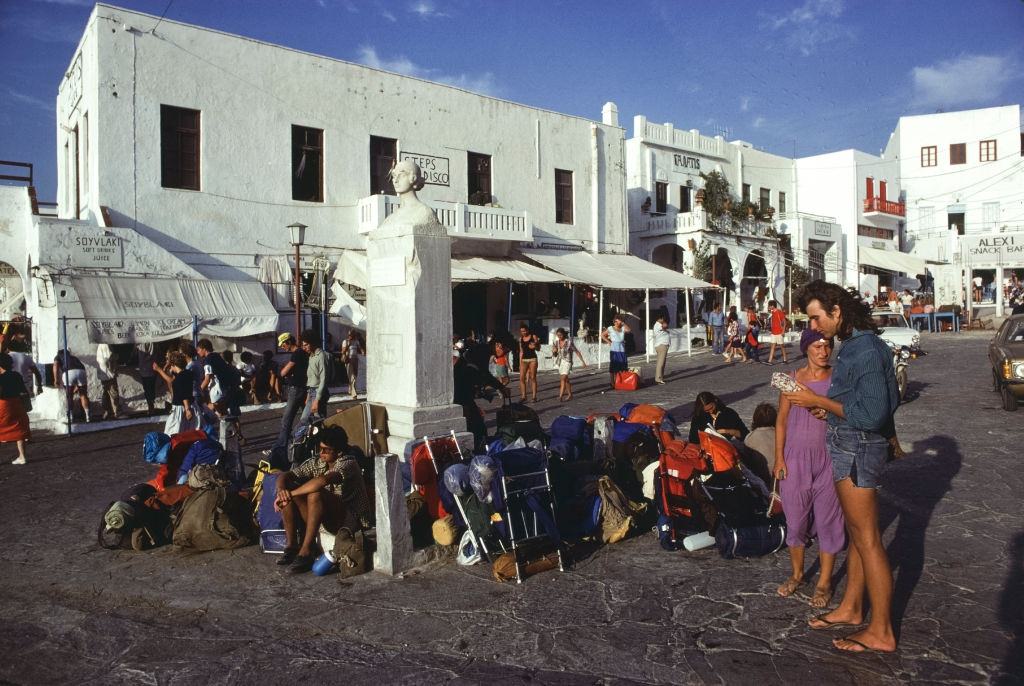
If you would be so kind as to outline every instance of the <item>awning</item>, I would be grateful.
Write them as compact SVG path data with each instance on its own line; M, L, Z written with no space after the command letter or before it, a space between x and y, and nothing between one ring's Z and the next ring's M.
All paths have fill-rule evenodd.
M510 258L454 257L451 261L451 280L455 282L510 281L520 283L556 283L575 282L574 278L535 266L524 261ZM367 282L367 259L364 251L346 250L342 254L335 272L335 280L365 289Z
M366 330L366 308L355 300L336 279L331 288L335 300L330 309L330 313L337 316L346 325L363 330Z
M510 281L520 283L558 283L575 282L576 280L563 274L540 268L526 262L510 258L453 257L452 262L453 274L452 281L474 281L493 280ZM462 273L458 279L456 273L456 267ZM476 272L474 275L467 272Z
M629 254L597 254L581 251L560 251L533 249L521 249L523 255L573 280L608 289L638 290L647 289L687 289L716 288L712 284L654 264Z
M166 340L192 334L193 316L197 316L200 334L229 338L252 336L275 331L278 325L278 313L269 301L262 285L256 281L241 282L194 279L134 278L90 276L74 276L71 282L78 295L87 324L90 342L99 343L128 343Z
M899 251L885 250L863 246L859 246L859 264L867 265L888 271L905 273L910 275L925 274L926 261Z

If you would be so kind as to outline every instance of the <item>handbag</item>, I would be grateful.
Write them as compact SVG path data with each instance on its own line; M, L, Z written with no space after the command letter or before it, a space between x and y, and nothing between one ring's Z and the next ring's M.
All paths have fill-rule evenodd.
M767 508L767 517L772 518L777 517L783 514L783 505L779 489L779 479L774 477L772 489Z
M636 372L630 371L621 371L616 373L614 384L616 390L627 391L635 391L639 389L640 385L640 377Z

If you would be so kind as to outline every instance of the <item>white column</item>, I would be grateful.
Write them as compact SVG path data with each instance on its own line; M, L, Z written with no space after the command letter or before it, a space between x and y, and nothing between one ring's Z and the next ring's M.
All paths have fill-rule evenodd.
M996 313L996 317L1004 317L1003 287L1004 269L1002 266L996 266L995 281L996 289L995 293Z
M603 287L599 291L599 319L598 326L598 352L597 369L600 371L603 358L603 354L602 350L603 342L602 334L604 329L603 326Z
M685 293L686 295L686 336L688 357L692 355L692 337L690 329L691 328L690 313L691 293L690 289L686 289Z
M650 314L649 287L645 291L645 361L649 363L650 359L650 342L649 338L651 329L650 324Z

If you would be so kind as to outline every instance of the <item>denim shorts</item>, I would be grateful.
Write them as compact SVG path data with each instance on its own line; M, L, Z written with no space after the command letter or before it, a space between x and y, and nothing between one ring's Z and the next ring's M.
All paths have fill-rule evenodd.
M835 482L849 477L855 486L863 488L879 488L881 473L887 461L888 451L888 441L879 434L861 431L847 426L829 426L826 435L826 445L833 464L833 473Z

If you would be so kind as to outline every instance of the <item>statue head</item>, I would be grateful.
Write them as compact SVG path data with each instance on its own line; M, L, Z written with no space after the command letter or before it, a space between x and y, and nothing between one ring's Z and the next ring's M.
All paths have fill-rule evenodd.
M421 190L425 185L423 177L419 166L410 160L402 160L393 167L389 174L396 192L400 194L408 192Z

